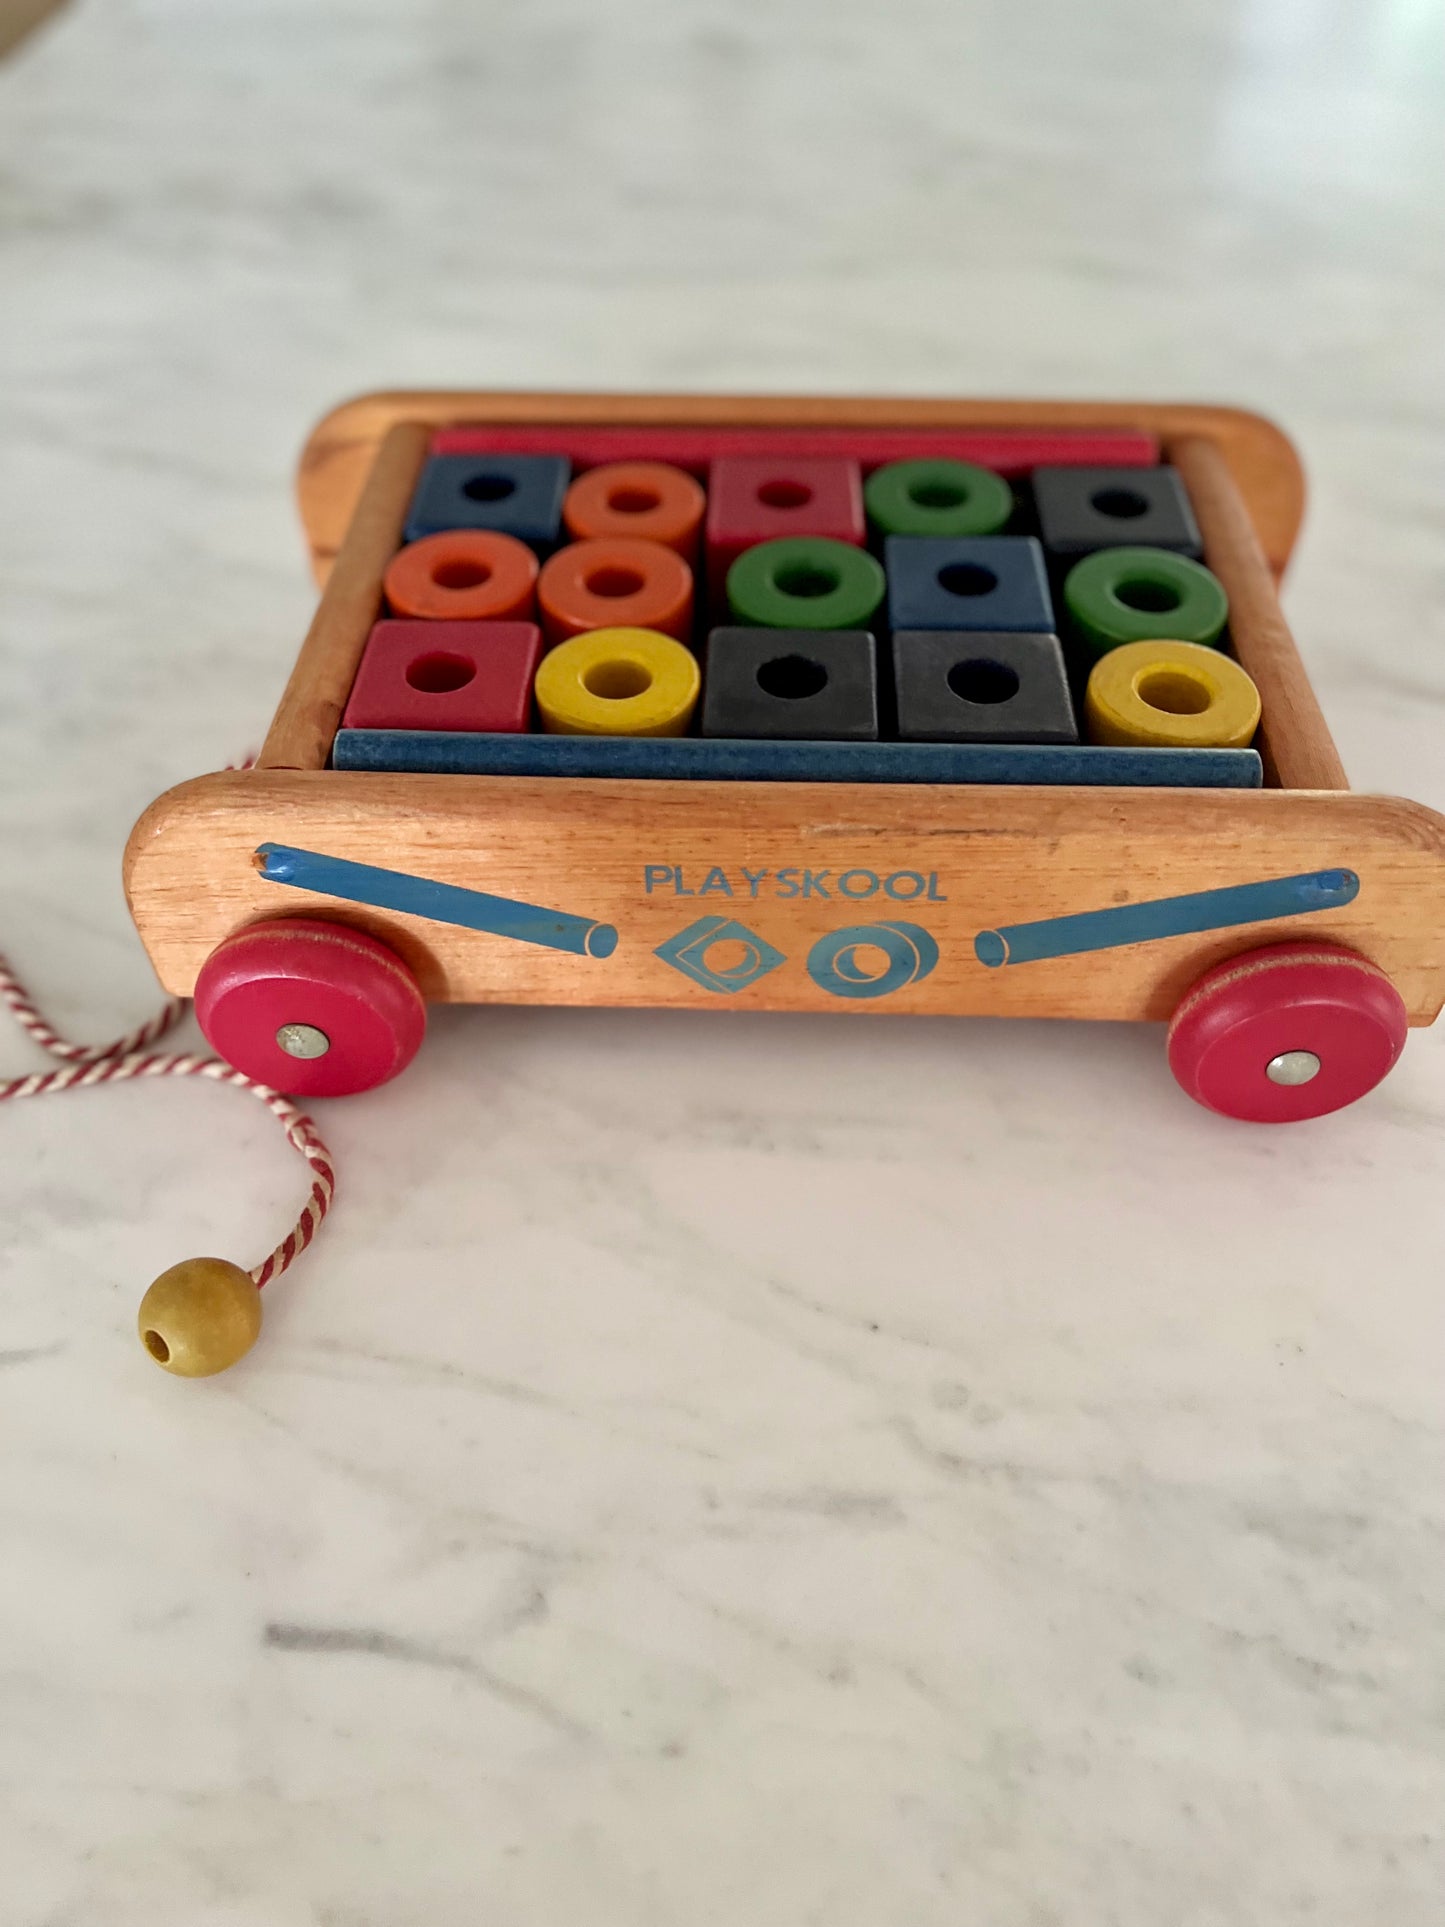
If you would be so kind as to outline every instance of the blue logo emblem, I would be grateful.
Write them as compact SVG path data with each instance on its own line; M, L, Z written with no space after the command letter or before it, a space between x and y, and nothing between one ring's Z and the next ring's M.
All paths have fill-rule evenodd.
M815 984L833 996L852 1000L882 998L927 977L939 962L939 946L928 931L913 923L900 921L856 925L834 930L818 940L811 949L806 967Z
M786 962L785 955L736 919L715 915L700 918L656 948L654 954L703 988L718 994L732 994L743 990ZM712 965L707 959L716 946L742 946L742 956L729 957Z

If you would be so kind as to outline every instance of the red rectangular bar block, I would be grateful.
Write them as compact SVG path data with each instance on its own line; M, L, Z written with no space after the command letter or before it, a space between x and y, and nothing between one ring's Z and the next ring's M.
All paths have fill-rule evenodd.
M392 619L374 625L343 718L343 728L521 733L529 727L533 685L542 650L541 631L531 622Z
M852 458L866 470L895 460L928 457L973 462L1015 479L1042 465L1154 466L1161 456L1157 437L1138 430L1010 430L681 427L670 426L459 424L437 430L431 441L432 454L531 453L571 455L574 471L618 460L653 460L673 464L704 478L711 462L719 457L787 455L800 458Z
M867 537L859 464L852 459L801 457L781 453L758 456L719 456L711 466L705 534L709 592L715 603L722 599L728 569L739 554L757 544L793 536L822 537L861 546Z

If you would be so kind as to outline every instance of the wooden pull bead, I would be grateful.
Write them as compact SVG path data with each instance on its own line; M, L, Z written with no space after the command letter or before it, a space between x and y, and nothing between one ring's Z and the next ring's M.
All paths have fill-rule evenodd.
M227 1369L252 1349L262 1326L261 1292L248 1273L228 1260L196 1257L173 1266L157 1278L144 1295L138 1313L138 1333L147 1352L166 1372L189 1377L211 1376Z

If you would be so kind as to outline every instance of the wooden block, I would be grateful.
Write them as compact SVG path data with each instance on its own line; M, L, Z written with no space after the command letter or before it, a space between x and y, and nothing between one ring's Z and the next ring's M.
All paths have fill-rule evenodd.
M700 691L700 670L692 652L667 634L641 628L616 627L591 631L565 640L546 656L536 676L535 695L543 729L560 736L676 737L687 732Z
M1090 742L1168 747L1242 747L1251 744L1260 720L1261 706L1258 692L1245 670L1219 650L1190 643L1151 641L1120 645L1099 658L1089 676L1084 704Z
M562 503L570 476L570 464L564 456L535 454L433 455L423 469L407 518L406 539L409 543L436 533L463 528L492 530L510 535L540 550L549 550L560 537Z
M543 565L538 586L538 603L547 640L554 644L592 630L620 628L655 630L684 642L690 636L693 613L693 576L688 564L672 549L655 542L630 537L579 541L560 549Z
M874 742L803 742L773 739L524 737L349 730L338 733L334 754L336 770L467 776L515 776L777 783L1074 786L1144 788L1250 789L1261 785L1260 761L1253 750L1147 750L1084 746Z
M711 631L706 650L706 676L701 728L704 737L855 741L875 740L879 732L878 677L874 636L864 631L813 631L723 627Z
M572 540L630 538L654 541L674 549L691 567L696 562L707 495L692 476L677 466L645 461L626 461L598 466L577 477L570 485L563 506L563 522Z
M387 566L383 582L387 603L395 616L439 620L530 620L534 614L538 561L532 549L516 538L495 531L457 530L426 537L403 548Z
M386 619L373 628L345 713L345 728L517 732L528 729L534 680L542 652L542 637L535 624L524 622L454 622Z
M1197 559L1202 555L1201 535L1178 471L1167 465L1151 469L1116 466L1040 467L1032 475L1032 489L1042 542L1051 556L1078 557L1120 545L1166 549Z
M846 459L858 462L866 470L901 459L919 457L973 463L1009 477L1023 477L1037 466L1079 464L1149 467L1159 462L1158 434L1120 425L1070 429L1049 426L974 428L803 425L783 426L709 424L678 426L639 422L631 425L582 421L571 423L508 423L442 426L433 433L431 447L436 454L482 454L492 451L567 454L577 470L634 459L668 463L705 479L712 462L724 458ZM1059 404L1060 415L1072 405Z
M1122 547L1099 551L1074 564L1064 581L1063 598L1073 634L1092 657L1124 644L1146 640L1173 640L1211 646L1221 637L1229 612L1228 598L1218 579L1203 565L1184 556L1148 547Z
M865 506L870 526L879 535L954 537L1002 533L1015 511L1013 491L1002 477L975 464L933 459L915 459L891 463L874 470L865 484Z
M899 630L894 633L891 646L898 735L905 740L980 743L1075 744L1078 736L1060 642L1048 633Z
M1052 633L1054 618L1042 550L1032 537L935 538L889 537L885 543L889 619L892 629Z
M765 543L796 537L824 538L839 543L862 545L866 534L859 464L855 460L773 456L722 456L711 463L705 541L709 593L715 607L721 602L730 565L746 550Z
M793 537L758 545L739 556L728 572L725 600L736 623L785 629L848 630L868 627L884 600L885 573L875 558L860 547L823 538Z

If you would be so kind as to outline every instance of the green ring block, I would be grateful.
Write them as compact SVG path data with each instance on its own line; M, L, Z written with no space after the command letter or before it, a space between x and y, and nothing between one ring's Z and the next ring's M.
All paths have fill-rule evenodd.
M1064 579L1064 601L1079 636L1094 655L1101 656L1117 646L1138 641L1174 640L1204 645L1216 645L1229 615L1226 591L1213 574L1201 564L1171 551L1146 547L1123 547L1101 550L1077 563Z
M751 626L811 630L865 630L885 597L886 581L882 565L862 548L824 537L793 537L764 542L744 551L731 565L726 578L727 598L734 620Z
M917 459L894 462L874 470L863 486L867 516L877 532L884 535L957 537L990 535L1003 531L1015 507L1012 492L1004 478L985 468L962 461Z

